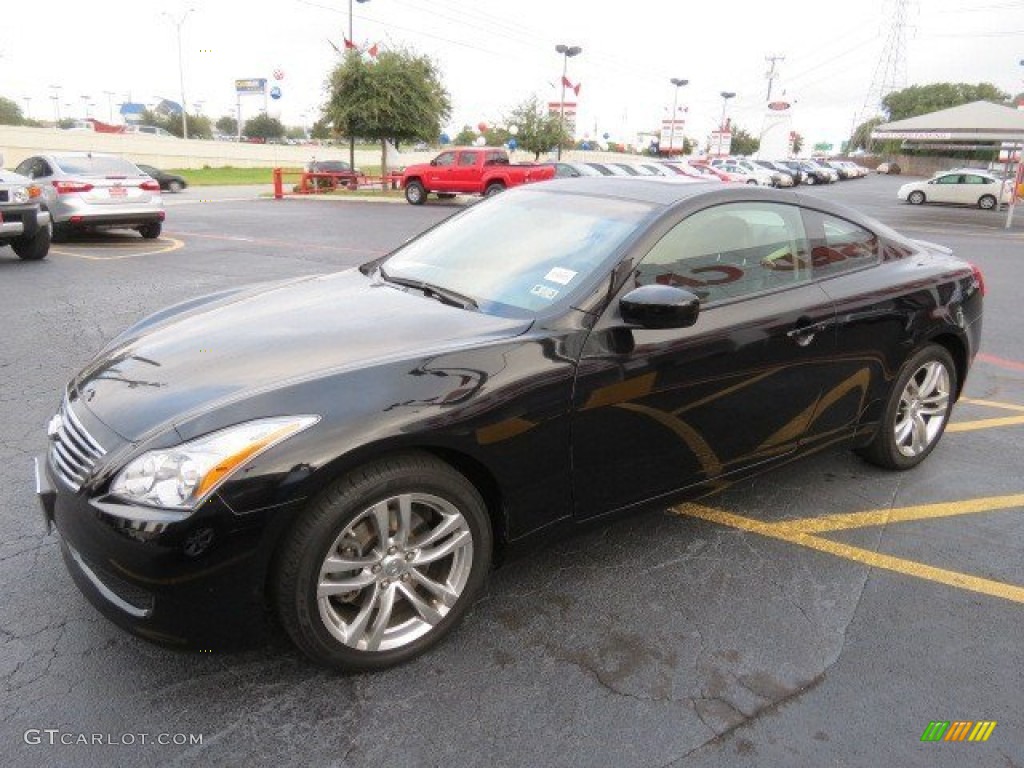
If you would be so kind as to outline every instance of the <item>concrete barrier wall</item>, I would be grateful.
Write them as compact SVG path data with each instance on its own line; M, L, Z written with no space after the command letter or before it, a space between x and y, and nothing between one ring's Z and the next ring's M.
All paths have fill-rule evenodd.
M187 140L139 134L108 134L89 131L70 131L45 128L0 125L0 151L4 156L3 166L10 169L29 156L42 153L68 151L90 151L117 154L130 160L162 168L243 167L296 167L304 165L314 156L319 160L348 160L348 148L343 146L323 147L240 143L227 141ZM652 158L594 151L563 151L563 159L567 161L585 161L634 162ZM379 167L381 152L376 149L356 149L356 166L372 169ZM428 162L437 155L437 150L421 152L405 152L400 155L399 165ZM520 163L533 162L533 153L514 152L512 160ZM542 155L539 162L548 162L552 159Z

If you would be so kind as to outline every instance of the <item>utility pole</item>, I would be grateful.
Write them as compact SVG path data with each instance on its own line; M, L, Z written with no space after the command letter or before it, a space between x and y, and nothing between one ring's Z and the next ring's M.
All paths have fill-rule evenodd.
M785 56L779 55L771 55L765 57L766 62L768 62L770 67L766 75L768 83L766 102L770 102L771 98L774 80L779 76L776 73L776 63L785 60Z

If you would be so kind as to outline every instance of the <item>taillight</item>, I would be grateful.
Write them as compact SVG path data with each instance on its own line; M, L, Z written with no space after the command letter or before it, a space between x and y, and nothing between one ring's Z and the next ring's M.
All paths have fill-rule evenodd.
M971 263L971 268L976 282L982 296L986 296L986 288L983 275L979 267Z
M140 184L140 189L147 191L154 192L160 192L160 187L158 182L154 180L149 180Z
M52 183L58 194L67 194L85 192L91 191L94 187L90 183L75 181L55 180Z

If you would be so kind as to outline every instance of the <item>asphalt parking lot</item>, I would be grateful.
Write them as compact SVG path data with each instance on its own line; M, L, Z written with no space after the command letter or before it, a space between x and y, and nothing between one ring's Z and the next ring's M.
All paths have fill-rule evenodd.
M145 242L132 233L96 236L61 244L43 262L21 262L0 248L0 302L6 319L0 364L0 579L5 586L0 604L0 765L528 766L1024 766L1024 668L1020 638L1024 635L1024 339L1024 209L1012 231L1003 230L1004 212L899 204L894 194L902 179L874 177L807 191L854 205L911 236L943 243L982 268L988 285L983 346L945 439L929 460L912 473L884 473L846 452L821 454L690 504L635 518L574 538L496 571L465 624L435 651L403 667L376 675L338 676L311 666L282 639L240 654L180 654L132 638L101 617L76 590L61 561L55 536L46 536L33 494L31 459L45 447L45 427L67 379L115 333L144 314L183 299L238 284L341 269L379 255L461 208L459 202L411 206L347 201L259 199L256 190L196 191L170 198L163 238ZM923 743L921 736L931 721L996 721L988 741Z

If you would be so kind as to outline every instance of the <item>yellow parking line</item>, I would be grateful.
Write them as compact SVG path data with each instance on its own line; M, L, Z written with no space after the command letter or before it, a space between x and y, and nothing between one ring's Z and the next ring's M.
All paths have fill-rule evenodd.
M962 397L959 402L963 403L1005 410L1016 411L1024 413L1024 406L1011 403Z
M1024 494L1010 495L972 499L961 501L912 506L900 508L875 510L785 521L769 524L773 530L781 531L789 535L810 534L867 527L879 525L973 514L1024 506Z
M162 242L167 244L163 247L158 249L120 254L121 255L101 256L97 256L51 247L50 252L82 259L100 261L120 260L122 259L143 256L157 255L177 250L184 246L184 242L175 238L163 237L156 242ZM101 246L95 249L98 250L109 246Z
M951 433L971 431L1024 424L1024 415L1020 416L1006 417L985 419L963 422L952 422L947 425L946 431Z
M982 578L959 572L938 568L914 561L887 555L804 533L800 533L779 524L765 523L711 508L693 504L688 504L673 508L675 514L697 518L710 522L751 532L795 544L881 569L1024 604L1024 588L1003 582Z

